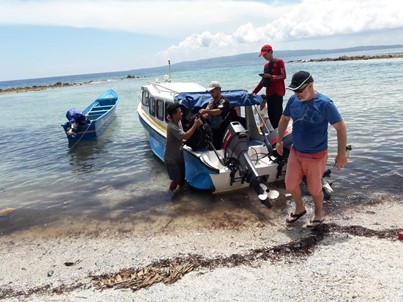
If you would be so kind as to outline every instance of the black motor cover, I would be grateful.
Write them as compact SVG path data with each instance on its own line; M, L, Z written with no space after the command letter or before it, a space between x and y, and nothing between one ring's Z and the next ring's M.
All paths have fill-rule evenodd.
M248 142L249 138L248 133L245 129L240 122L235 121L230 123L226 130L224 134L223 142L224 158L225 162L236 162L237 166L237 169L242 177L246 178L246 180L249 184L254 179L258 178L259 176L248 155L248 150L249 146Z

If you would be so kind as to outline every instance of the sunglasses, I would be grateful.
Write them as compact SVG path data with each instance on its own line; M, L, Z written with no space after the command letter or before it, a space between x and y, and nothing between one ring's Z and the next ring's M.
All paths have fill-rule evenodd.
M300 88L293 91L295 93L302 93L306 88L309 84L304 85L306 86Z

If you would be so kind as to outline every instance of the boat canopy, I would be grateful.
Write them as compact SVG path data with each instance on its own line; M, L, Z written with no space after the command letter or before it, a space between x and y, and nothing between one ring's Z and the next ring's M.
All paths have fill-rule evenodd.
M173 102L177 102L185 107L189 109L198 108L204 108L210 102L212 98L210 92L183 92L176 95ZM230 101L230 107L245 106L260 105L262 99L260 95L253 95L249 94L246 90L226 90L222 91L222 95Z

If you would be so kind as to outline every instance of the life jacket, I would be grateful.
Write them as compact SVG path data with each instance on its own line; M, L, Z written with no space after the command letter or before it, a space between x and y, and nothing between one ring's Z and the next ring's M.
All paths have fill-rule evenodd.
M216 129L220 129L222 124L227 118L229 114L229 104L227 100L223 97L219 100L220 101L216 103L213 101L209 104L208 108L211 109L216 109L223 105L227 101L227 106L223 106L223 108L220 108L222 112L220 115L211 116L209 117L209 121L211 128Z

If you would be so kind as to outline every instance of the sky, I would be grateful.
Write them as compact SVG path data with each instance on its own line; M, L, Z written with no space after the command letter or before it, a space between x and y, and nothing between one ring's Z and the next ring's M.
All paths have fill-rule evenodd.
M281 0L263 1L241 0L167 0L163 1L121 0L0 0L0 81L128 70L161 66L182 62L254 52L258 55L262 44L271 44L274 50L322 49L332 49L358 46L403 44L402 0Z

